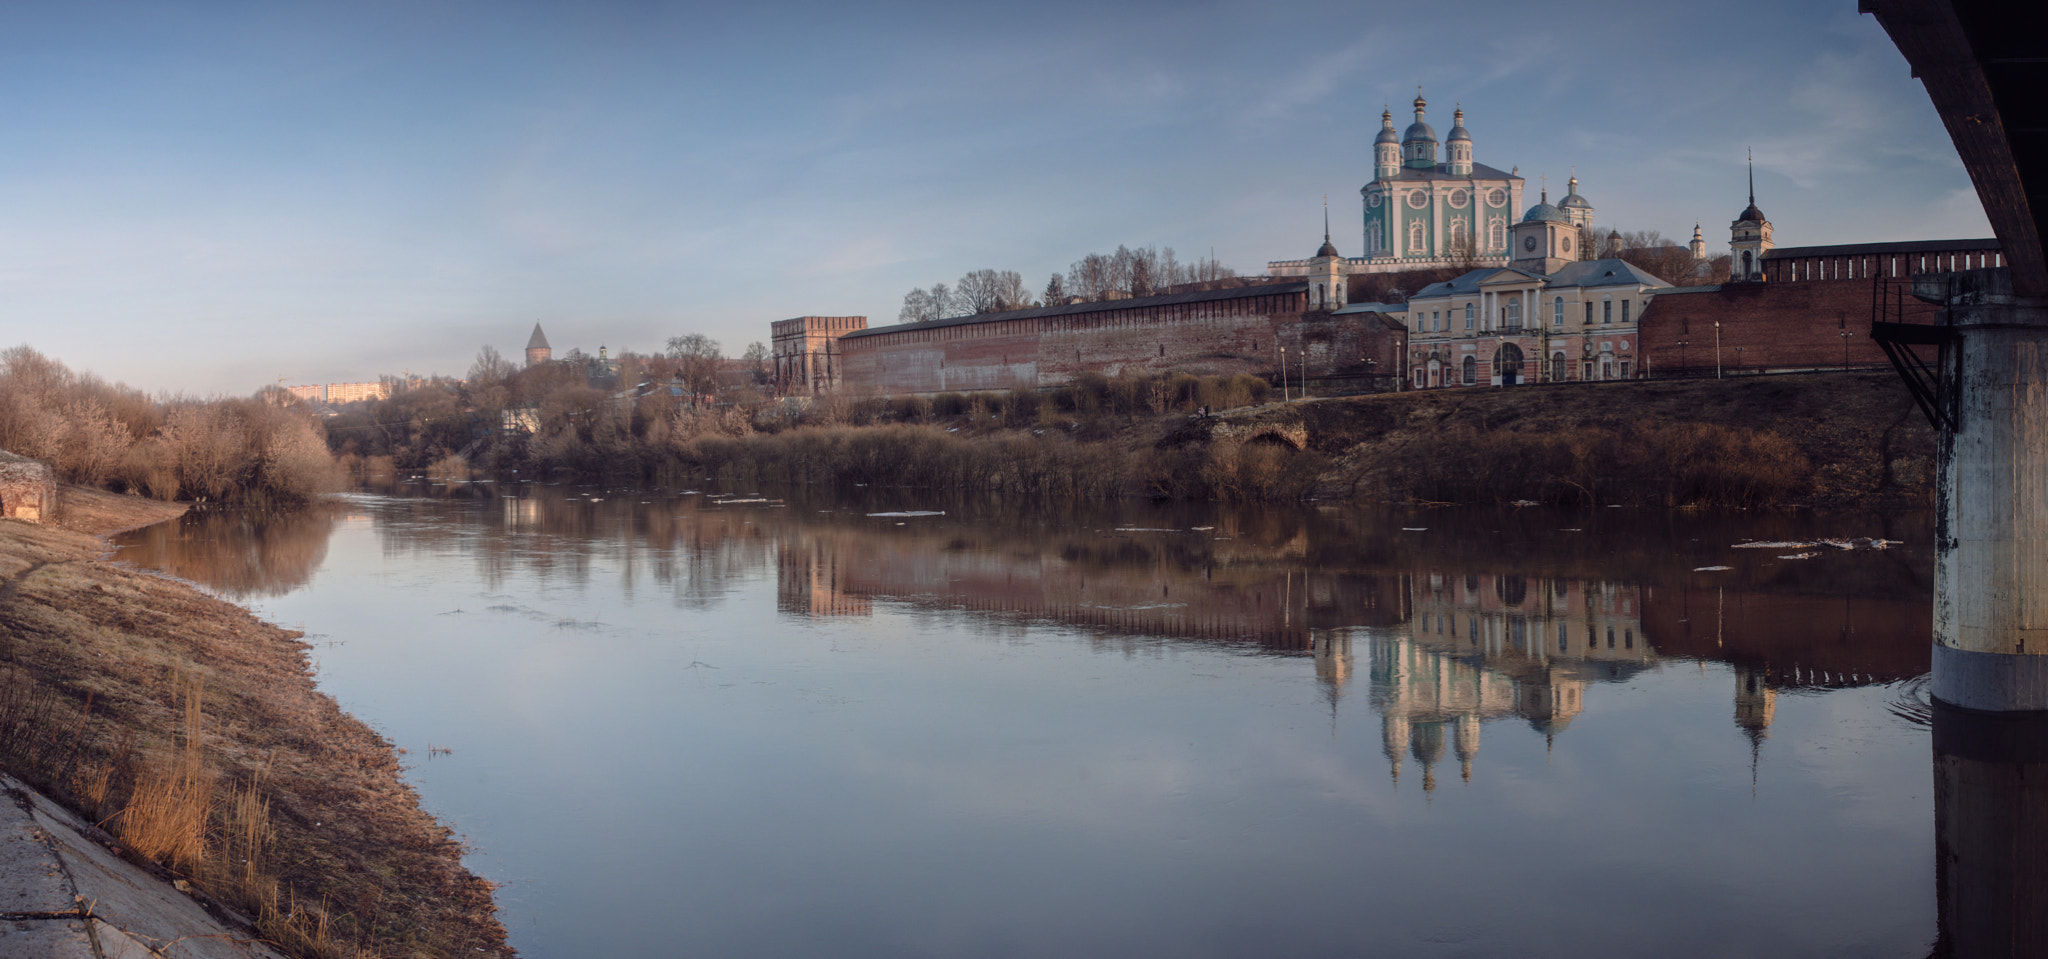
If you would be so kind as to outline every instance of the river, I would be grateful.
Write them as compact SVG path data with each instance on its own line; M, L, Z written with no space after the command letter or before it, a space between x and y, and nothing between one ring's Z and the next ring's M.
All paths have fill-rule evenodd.
M1927 695L1931 560L1929 517L1526 509L1381 510L1125 504L1042 507L894 489L822 494L410 483L290 516L207 514L121 537L120 558L187 578L308 634L321 687L400 746L426 806L468 840L471 867L494 881L512 942L528 956L1767 956L1926 956L1937 938L1936 846Z

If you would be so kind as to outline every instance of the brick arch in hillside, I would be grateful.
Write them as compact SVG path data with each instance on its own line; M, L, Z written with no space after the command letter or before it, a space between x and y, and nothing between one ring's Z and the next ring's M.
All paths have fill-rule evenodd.
M1307 429L1302 425L1264 424L1250 424L1248 425L1219 427L1214 434L1217 438L1234 439L1244 445L1260 444L1284 446L1297 451L1305 450L1307 446Z

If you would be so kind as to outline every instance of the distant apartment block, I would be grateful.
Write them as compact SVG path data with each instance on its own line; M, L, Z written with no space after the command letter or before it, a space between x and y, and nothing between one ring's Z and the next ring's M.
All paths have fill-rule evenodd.
M357 382L290 386L286 389L291 395L310 401L323 401L330 404L341 404L365 400L389 398L390 390L387 384L380 382Z

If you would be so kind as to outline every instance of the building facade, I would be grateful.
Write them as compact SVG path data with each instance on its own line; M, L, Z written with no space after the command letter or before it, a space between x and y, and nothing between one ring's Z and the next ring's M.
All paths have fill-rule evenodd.
M1405 370L1412 389L1627 379L1641 375L1636 326L1652 298L1671 285L1618 258L1584 259L1581 223L1545 198L1516 223L1511 236L1516 255L1506 266L1472 270L1452 280L1427 286L1408 301L1405 319L1410 332Z

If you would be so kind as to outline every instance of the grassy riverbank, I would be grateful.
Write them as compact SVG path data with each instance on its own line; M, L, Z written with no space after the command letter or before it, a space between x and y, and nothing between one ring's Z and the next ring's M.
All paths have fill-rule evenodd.
M152 859L201 892L250 917L265 938L300 956L439 956L510 955L488 884L462 867L460 844L418 806L391 745L316 689L300 634L261 622L245 610L186 585L109 563L100 534L177 516L181 506L66 487L54 525L0 521L0 765L105 827L126 854Z
M1889 373L1834 374L1391 393L1238 407L1201 421L1185 413L1054 416L1022 429L984 411L922 417L922 422L813 426L690 436L633 453L617 465L658 483L901 485L1086 497L1129 495L1179 499L1363 501L1749 507L1918 508L1931 504L1934 436L1905 390Z

